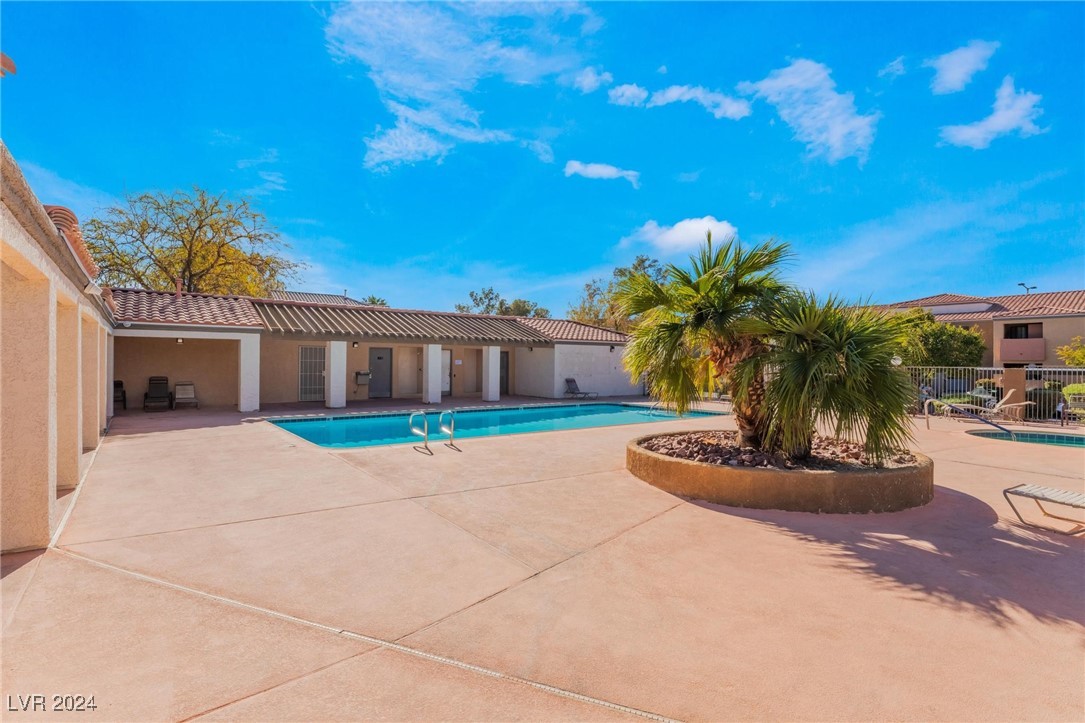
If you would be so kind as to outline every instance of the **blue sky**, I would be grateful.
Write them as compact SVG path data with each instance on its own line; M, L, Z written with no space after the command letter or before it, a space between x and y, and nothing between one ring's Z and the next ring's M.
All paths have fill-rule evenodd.
M885 302L935 293L1009 294L1024 280L1044 291L1085 287L1085 4L710 4L486 5L251 3L5 3L0 8L3 48L19 69L0 83L2 135L43 202L66 204L83 218L127 192L199 186L252 196L310 268L298 286L309 290L385 296L393 305L447 309L478 287L493 286L506 296L533 299L562 315L586 281L641 253L681 261L709 228L752 242L774 236L792 243L798 255L788 274L802 286Z

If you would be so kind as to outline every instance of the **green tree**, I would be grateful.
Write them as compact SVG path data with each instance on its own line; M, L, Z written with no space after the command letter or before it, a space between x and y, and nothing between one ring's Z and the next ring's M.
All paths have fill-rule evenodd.
M629 331L635 323L635 319L623 313L617 298L617 294L621 281L633 275L643 273L657 281L663 281L664 270L659 261L644 255L638 255L630 266L614 268L610 280L594 279L584 285L584 290L577 302L569 307L568 318L575 321L625 332Z
M982 334L977 328L966 328L956 325L937 321L931 312L918 307L900 315L903 326L904 336L899 353L907 366L935 366L972 367L980 365L987 345Z
M388 302L384 298L371 294L362 299L360 303L370 306L375 306L388 307Z
M791 255L787 245L770 241L748 249L733 240L715 247L709 234L688 270L672 264L664 268L661 280L644 271L632 273L621 281L616 295L622 315L639 318L625 354L625 364L634 381L645 375L652 394L681 413L687 411L713 376L725 381L734 400L733 413L744 446L760 447L766 428L763 410L764 377L761 368L755 369L741 380L746 388L740 393L735 368L747 359L766 351L766 338L752 327L755 320L764 315L773 298L786 289L779 277L780 265Z
M134 286L154 290L173 290L179 277L183 290L193 292L265 296L272 290L284 288L286 281L294 279L304 265L284 256L287 247L263 215L251 207L248 200L234 200L195 187L191 192L147 193L128 196L123 204L106 210L103 215L90 219L82 230L89 251L101 270L100 281L108 286Z
M534 302L518 298L508 301L491 287L487 287L477 292L473 291L469 293L470 302L466 304L456 304L455 308L458 312L507 316L550 318L550 311Z
M1056 348L1056 353L1066 366L1077 368L1085 367L1085 345L1081 336L1078 336L1073 338L1069 344L1060 346Z
M761 446L799 460L810 456L815 429L820 425L833 428L835 437L863 442L866 454L878 463L905 447L911 432L907 410L914 399L914 390L908 374L891 362L901 346L905 332L905 320L868 307L849 305L834 297L819 301L812 293L790 291L778 294L762 316L750 326L767 340L763 353L743 360L736 373L737 400L747 397L756 377L767 374L768 380L764 393L765 434Z

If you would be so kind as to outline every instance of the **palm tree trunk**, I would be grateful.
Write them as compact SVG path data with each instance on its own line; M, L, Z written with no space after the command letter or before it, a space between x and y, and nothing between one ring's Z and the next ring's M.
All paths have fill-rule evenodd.
M767 348L760 339L747 337L725 342L721 341L714 345L711 352L711 360L715 367L717 375L726 378L733 403L732 414L738 428L740 446L761 449L763 440L764 426L764 416L765 382L763 374L759 371L750 382L743 395L739 395L739 386L732 373L735 367L741 362L764 352Z

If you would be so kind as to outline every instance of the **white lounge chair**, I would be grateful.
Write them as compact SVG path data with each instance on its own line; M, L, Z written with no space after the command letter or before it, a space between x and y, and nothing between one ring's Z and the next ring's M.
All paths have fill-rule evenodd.
M196 395L195 386L193 382L185 382L177 382L175 386L172 403L172 408L176 409L179 404L184 404L193 405L199 409L199 401Z
M944 416L951 416L955 410L964 411L983 418L992 419L1001 417L1010 420L1019 419L1009 412L1013 410L1018 410L1036 403L1031 401L1013 403L1009 402L1016 390L1012 389L992 407L963 403L957 403L951 404L942 401L943 407L942 412Z
M1085 521L1051 513L1043 506L1042 502L1059 505L1073 509L1085 510L1085 493L1065 490L1030 484L1020 484L1004 490L1004 496L1011 508L1023 524L1061 534L1073 536L1085 533ZM1058 520L1074 524L1074 528L1067 530L1062 530L1057 528L1026 521L1012 501L1011 496L1033 499L1044 517Z

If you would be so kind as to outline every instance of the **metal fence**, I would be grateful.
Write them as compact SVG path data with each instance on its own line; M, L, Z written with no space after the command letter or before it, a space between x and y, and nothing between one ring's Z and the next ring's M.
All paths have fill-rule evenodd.
M1005 399L1003 376L1007 369L990 367L906 367L917 392L916 412L922 412L924 403L928 398L951 404L963 404L995 409ZM1033 403L1024 408L1024 419L1036 421L1064 420L1068 398L1085 394L1085 368L1026 368L1024 397L1006 401Z

